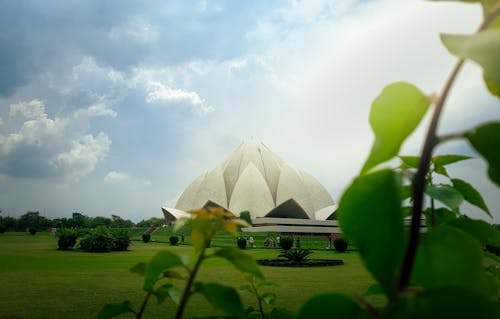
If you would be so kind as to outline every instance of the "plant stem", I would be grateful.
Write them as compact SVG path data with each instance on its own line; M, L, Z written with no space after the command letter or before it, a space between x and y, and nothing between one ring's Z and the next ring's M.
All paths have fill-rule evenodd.
M398 280L397 287L398 292L404 291L408 286L412 271L419 239L419 230L420 220L423 204L423 196L425 188L426 175L428 173L432 152L439 140L436 134L437 128L442 111L450 90L465 60L460 58L456 63L450 75L436 104L433 116L428 130L414 182L413 196L414 200L413 204L411 225L409 233L409 243L403 261ZM487 29L500 13L500 4L498 4L485 19L477 31L479 32Z
M259 310L261 314L262 319L265 319L265 314L263 308L261 296L259 294L254 284L254 278L252 275L251 281L250 281L252 289L258 301L259 309Z
M145 297L142 305L139 311L136 315L136 319L141 319L144 312L149 299L152 293L148 292Z
M433 149L437 143L437 137L436 132L440 117L446 100L451 87L455 80L464 62L464 59L459 59L456 64L446 83L442 92L436 104L434 112L427 134L421 155L417 172L414 179L412 216L409 234L409 243L403 261L398 282L397 289L400 292L406 289L410 280L419 239L419 234L420 218L422 210L426 178L428 171Z
M184 290L181 299L175 318L175 319L179 319L182 318L187 302L191 294L191 288L194 282L194 280L201 264L205 256L204 257L207 244L204 244L199 256L193 269L190 274Z

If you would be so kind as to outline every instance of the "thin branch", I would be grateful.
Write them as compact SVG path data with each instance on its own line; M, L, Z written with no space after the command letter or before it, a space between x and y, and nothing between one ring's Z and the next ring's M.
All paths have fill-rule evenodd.
M142 305L139 311L136 315L136 319L141 319L144 312L149 299L151 295L151 294L149 291L146 295Z
M428 172L433 149L438 142L436 133L442 111L450 90L465 60L461 58L457 62L445 85L437 103L434 112L425 141L421 156L417 173L415 177L413 194L414 198L412 213L412 219L409 234L409 243L403 261L398 280L397 289L400 292L405 290L408 286L412 271L419 239L419 230L420 220L423 204L423 199L425 187L425 178ZM494 22L496 18L500 13L500 4L497 4L478 29L478 32L485 30Z
M449 133L451 134L445 134L438 136L438 140L437 143L439 144L443 142L458 139L460 139L464 137L466 133L466 132L461 131L463 132Z
M355 294L354 296L353 294L354 299L359 303L364 306L365 309L375 317L381 317L381 314L379 310L377 309L363 298L360 296Z
M440 117L449 92L464 62L464 59L459 59L450 75L438 100L435 107L433 116L430 124L421 155L417 172L414 179L412 219L409 234L409 242L401 269L397 287L397 290L401 292L408 286L412 271L419 239L419 233L420 217L422 211L426 177L428 171L433 149L437 143L437 138L436 133Z

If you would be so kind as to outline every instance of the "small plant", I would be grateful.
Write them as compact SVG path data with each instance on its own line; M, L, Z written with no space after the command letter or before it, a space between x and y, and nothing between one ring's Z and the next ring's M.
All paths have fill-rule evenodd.
M243 237L239 237L237 240L237 244L240 249L245 249L247 245L247 240Z
M249 293L253 294L256 298L258 303L258 312L251 306L246 309L247 318L255 318L251 315L255 314L260 315L260 318L265 319L266 317L263 305L265 304L269 305L273 305L276 299L276 294L268 292L263 293L258 290L265 286L276 286L275 282L266 281L268 280L257 279L252 275L245 275L245 280L249 283L240 287L240 293Z
M98 318L109 318L126 313L133 313L136 318L142 318L144 311L151 296L155 296L161 304L167 298L178 304L177 313L173 316L177 319L182 318L185 308L190 298L195 294L199 294L203 296L216 308L233 317L244 318L245 312L241 299L236 289L216 283L198 282L195 278L204 259L217 257L227 259L236 269L263 280L263 276L255 260L238 249L227 247L207 250L207 244L223 229L236 236L239 226L247 226L246 222L236 219L234 215L220 208L210 207L190 212L194 218L179 220L175 229L181 228L185 222L192 230L192 243L195 250L190 258L184 258L169 250L158 252L149 263L142 262L133 267L131 271L144 276L143 290L147 293L139 310L134 309L129 301L116 304L109 304L101 309ZM186 281L183 289L179 291L178 285L172 285L174 281L182 280Z
M34 235L38 232L37 231L35 228L31 227L28 229L29 234Z
M130 236L127 230L125 229L120 229L112 231L113 238L114 236L113 246L112 250L117 251L126 251L128 248L130 244Z
M309 256L313 253L313 251L309 249L295 248L294 249L286 250L282 250L278 257L282 257L287 259L287 260L299 263L307 261Z
M282 237L281 240L280 245L281 243L281 248L286 251L286 250L290 250L293 246L294 240L293 242L293 238L289 237Z
M335 248L336 251L338 252L345 253L348 247L348 242L343 238L338 238L334 240L333 244Z
M179 237L177 236L171 236L170 235L169 240L171 244L172 245L174 246L178 244L179 240Z
M88 235L84 237L80 240L80 246L84 251L91 252L108 252L112 251L114 244L115 239L109 230L102 226L100 226L95 229Z
M57 236L58 236L58 246L60 250L68 250L72 248L76 245L78 234L75 230L69 229L61 229Z
M151 239L151 235L149 233L146 233L142 234L142 240L144 243L148 243Z

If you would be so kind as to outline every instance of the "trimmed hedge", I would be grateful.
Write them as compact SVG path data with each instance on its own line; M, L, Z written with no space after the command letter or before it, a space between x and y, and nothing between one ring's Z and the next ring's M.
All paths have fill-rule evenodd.
M293 242L294 244L293 238L289 237L282 237L281 240L280 244L282 249L286 251L287 250L291 249L293 246Z
M111 233L114 238L112 250L117 251L127 251L131 241L130 236L128 230L124 229L119 229L117 230L113 230Z
M89 235L87 235L80 240L80 246L84 251L91 252L109 252L113 250L114 244L115 239L110 231L106 228L102 226L98 226L95 230L91 231Z
M343 238L338 238L334 240L333 244L336 250L337 251L342 253L346 251L348 246L348 245L347 241Z
M247 240L245 238L241 237L240 236L237 240L237 244L240 249L245 249L247 245Z
M148 243L151 239L151 235L149 233L146 233L142 234L142 239L144 243Z
M171 237L170 235L169 240L171 244L172 245L174 246L178 244L179 240L179 237L174 235L172 236Z

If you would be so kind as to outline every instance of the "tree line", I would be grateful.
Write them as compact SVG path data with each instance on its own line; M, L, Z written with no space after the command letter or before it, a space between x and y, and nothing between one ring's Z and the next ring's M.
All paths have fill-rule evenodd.
M0 215L0 229L11 231L24 231L29 228L33 228L39 231L43 231L52 228L95 228L99 226L103 226L111 228L153 227L159 227L165 223L164 219L154 217L135 223L129 219L125 219L117 215L111 215L112 218L100 216L92 217L81 214L75 214L70 218L57 218L51 219L40 215L39 211L30 211L18 217L4 216Z

